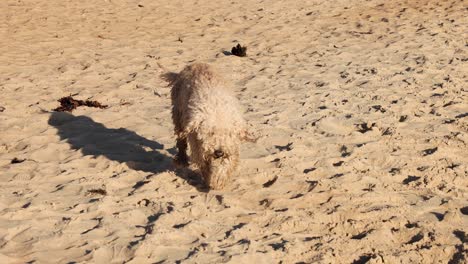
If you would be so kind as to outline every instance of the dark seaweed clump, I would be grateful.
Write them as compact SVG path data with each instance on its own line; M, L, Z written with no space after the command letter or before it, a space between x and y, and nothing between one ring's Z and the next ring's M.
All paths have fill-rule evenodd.
M67 112L71 112L75 109L80 106L94 107L101 108L106 108L107 106L108 105L103 105L100 103L96 101L86 100L85 101L81 100L77 100L75 99L71 96L66 96L68 97L63 97L58 100L59 103L60 101L60 106L52 110L55 111L62 112L66 111Z
M247 56L246 51L247 51L247 47L243 47L239 44L236 45L238 46L233 47L231 51L232 54L236 56L242 57L246 57Z

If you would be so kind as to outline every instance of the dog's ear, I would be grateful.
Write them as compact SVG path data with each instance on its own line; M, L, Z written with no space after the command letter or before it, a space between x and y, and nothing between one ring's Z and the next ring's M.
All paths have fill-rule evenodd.
M179 76L179 74L174 72L171 72L166 68L158 62L157 61L157 65L162 69L163 72L164 73L160 74L160 78L161 78L167 82L170 84L168 85L173 85L177 80Z
M251 131L245 128L240 131L240 137L241 141L253 142L253 143L257 141L259 137L258 135L254 135Z
M163 80L169 83L169 85L170 85L174 84L177 80L178 78L178 74L173 72L164 72L166 73L162 73L160 76Z

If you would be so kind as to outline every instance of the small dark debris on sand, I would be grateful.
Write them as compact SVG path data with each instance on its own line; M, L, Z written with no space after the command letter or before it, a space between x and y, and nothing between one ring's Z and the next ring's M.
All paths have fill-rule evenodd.
M445 215L446 213L431 212L431 214L433 214L438 220L439 221L443 221L445 217Z
M333 163L333 165L334 167L338 167L342 165L344 162L345 161L338 161L340 162Z
M231 53L236 56L242 57L246 57L247 56L246 51L247 51L247 47L243 47L239 44L236 44L238 45L236 46L231 49Z
M19 159L15 157L15 159L14 157L11 161L11 164L16 164L21 163L25 161L25 159Z
M72 96L63 97L57 101L62 105L52 110L54 111L63 112L71 112L75 109L80 106L94 107L101 108L107 108L107 105L103 105L100 103L96 101L86 100L86 101L74 99Z
M351 237L351 239L358 240L360 240L366 237L366 236L374 231L374 229L370 229L370 230L365 231Z
M303 173L307 174L307 173L315 171L317 169L314 167L310 168L307 168L303 170Z
M362 123L360 124L356 124L356 126L358 130L358 132L363 133L365 133L372 130L373 126L374 128L376 124L374 123L370 124L370 125L367 123Z
M460 212L464 215L468 215L468 206L466 206L462 208L461 207Z
M414 176L409 176L405 179L404 179L402 183L406 185L407 185L411 182L419 180L422 177Z
M276 145L275 144L275 148L279 150L280 152L283 151L290 151L292 150L292 146L293 144L294 143L290 142L284 146Z
M274 178L264 183L263 186L265 188L267 188L271 186L275 183L278 178L276 175Z
M407 244L413 244L417 242L418 242L424 238L424 234L420 233L417 234L411 238L408 242L405 243Z
M103 189L92 189L87 191L89 192L87 193L92 194L107 195L107 191Z
M344 145L340 148L341 156L342 157L347 157L351 155L351 153L345 145Z
M277 243L275 243L267 244L273 248L273 250L277 251L278 250L285 251L285 245L290 241L282 239L281 240L281 241Z
M423 156L426 156L431 155L437 151L438 149L438 147L434 147L436 148L432 148L424 150L423 151Z
M184 227L190 223L191 223L191 221L187 221L189 222L173 225L172 227L176 229L179 229Z
M289 199L296 199L304 196L304 194L300 193L295 195L294 195Z
M413 223L407 222L409 223L405 224L405 227L408 228L412 228L419 227L418 223Z
M359 258L353 261L352 264L363 264L367 263L372 259L376 258L376 255L374 254L367 254L359 256Z
M464 231L459 230L455 230L454 232L453 230L453 234L463 243L467 243L468 242L468 238Z
M306 183L310 184L309 185L307 192L309 192L313 191L318 184L318 181L315 181L311 180L313 181L306 180Z
M338 178L344 176L344 174L342 173L336 173L338 174L334 174L334 175L329 178L331 179Z
M233 231L237 230L241 228L247 224L248 223L240 223L238 224L233 226L232 229L225 232L225 239L230 237Z

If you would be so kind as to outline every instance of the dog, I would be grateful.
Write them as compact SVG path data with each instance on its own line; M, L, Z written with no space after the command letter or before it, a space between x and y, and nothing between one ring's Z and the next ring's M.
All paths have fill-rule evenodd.
M255 142L257 138L249 131L248 126L242 115L239 102L226 82L210 65L203 63L194 63L187 66L179 73L165 71L161 76L171 86L172 117L178 152L174 160L178 166L189 166L188 146L190 150L190 160L200 171L205 184L211 189L221 189L225 187L232 175L236 170L239 164L240 146L243 141Z

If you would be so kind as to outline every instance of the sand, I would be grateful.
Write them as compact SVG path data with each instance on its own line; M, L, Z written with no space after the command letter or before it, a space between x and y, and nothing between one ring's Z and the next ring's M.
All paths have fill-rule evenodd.
M214 1L33 0L5 0L0 3L0 263L407 263L464 263L467 254L468 200L468 124L467 1L406 0ZM196 171L174 169L171 159L176 152L170 113L170 91L158 76L162 72L157 63L177 72L193 61L209 62L233 83L247 119L261 136L258 142L243 144L241 165L230 185L224 190L207 192L202 190ZM70 113L53 112L60 98L69 95L81 100L95 100L110 107L104 109L80 107ZM247 57L230 56L229 51L238 43L247 46Z

